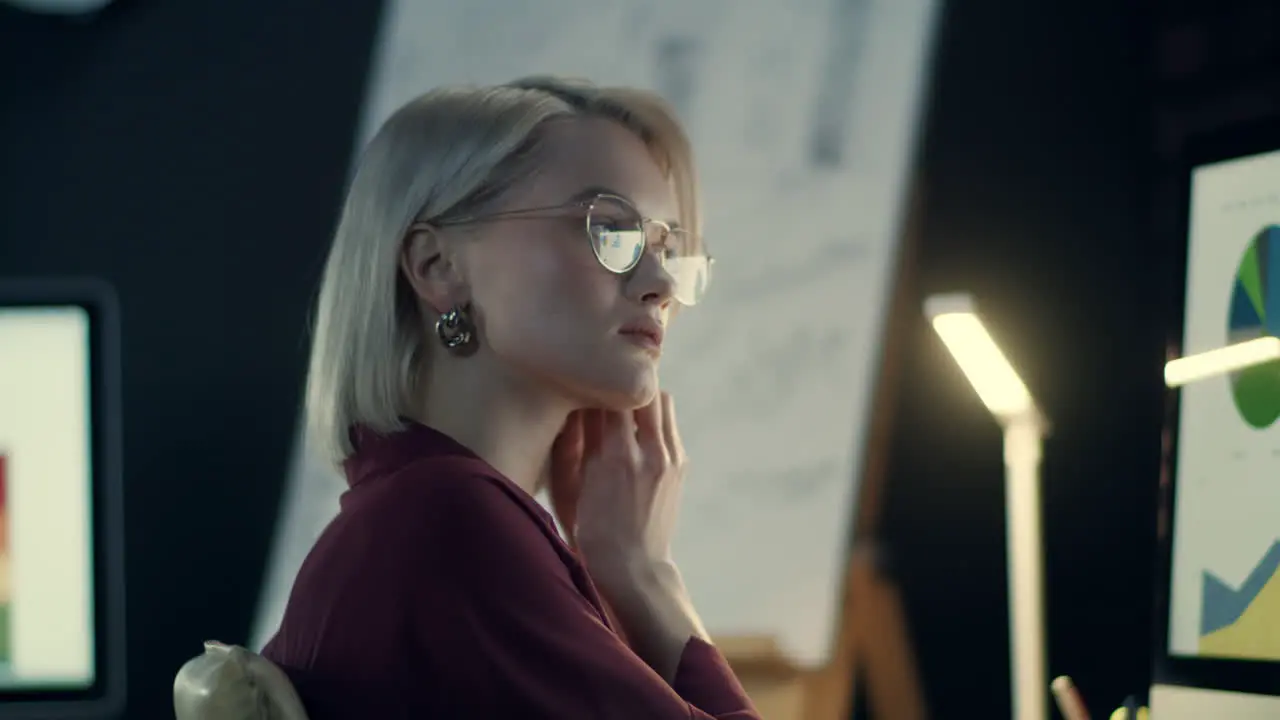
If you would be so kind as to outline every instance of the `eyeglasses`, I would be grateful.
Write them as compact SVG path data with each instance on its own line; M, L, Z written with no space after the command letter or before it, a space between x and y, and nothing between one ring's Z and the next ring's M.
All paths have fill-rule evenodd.
M588 200L576 201L554 206L528 208L414 224L411 228L458 226L505 219L515 219L533 214L574 209L585 209L585 227L590 245L597 260L607 271L619 275L629 273L638 266L648 248L657 250L655 256L664 270L673 280L673 297L684 306L695 306L705 295L714 259L706 253L693 235L686 230L652 218L645 218L631 202L621 196L601 192Z

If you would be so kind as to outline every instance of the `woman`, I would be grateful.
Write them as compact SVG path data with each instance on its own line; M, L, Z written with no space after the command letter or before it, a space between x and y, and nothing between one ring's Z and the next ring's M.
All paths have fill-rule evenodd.
M694 305L705 287L710 262L699 238L694 176L688 140L666 106L650 93L537 77L496 87L442 89L418 98L390 117L366 150L349 192L324 275L309 377L307 408L312 435L344 468L351 488L298 575L281 628L263 654L286 670L314 718L755 718L759 717L697 618L669 550L684 461L671 398L659 391L658 370L664 330L677 304ZM533 496L547 484L568 542Z

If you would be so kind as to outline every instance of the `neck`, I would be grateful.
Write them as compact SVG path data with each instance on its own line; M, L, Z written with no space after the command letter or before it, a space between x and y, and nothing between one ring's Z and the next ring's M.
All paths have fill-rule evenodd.
M471 450L532 496L541 489L549 469L550 450L572 408L568 401L500 369L484 353L469 358L437 357L423 384L425 396L416 420L450 436Z

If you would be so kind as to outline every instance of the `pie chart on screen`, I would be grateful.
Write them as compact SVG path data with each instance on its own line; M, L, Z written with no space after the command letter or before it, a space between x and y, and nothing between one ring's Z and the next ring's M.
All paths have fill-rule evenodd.
M1259 230L1246 248L1234 280L1228 319L1228 342L1237 343L1268 336L1280 336L1280 225L1269 225ZM1262 429L1269 427L1280 417L1280 361L1272 361L1231 374L1230 378L1235 406L1244 422L1253 428Z

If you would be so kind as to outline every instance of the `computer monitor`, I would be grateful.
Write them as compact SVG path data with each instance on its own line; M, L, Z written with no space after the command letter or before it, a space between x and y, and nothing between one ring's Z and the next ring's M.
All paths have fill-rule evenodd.
M1192 383L1171 396L1160 518L1162 565L1158 578L1156 646L1151 715L1161 720L1280 717L1280 626L1280 361ZM1197 139L1188 145L1183 171L1181 211L1186 252L1183 312L1174 335L1179 355L1188 355L1263 336L1280 336L1280 121Z
M118 716L124 701L124 632L119 392L119 336L116 303L110 288L94 281L0 280L0 720L106 718Z

